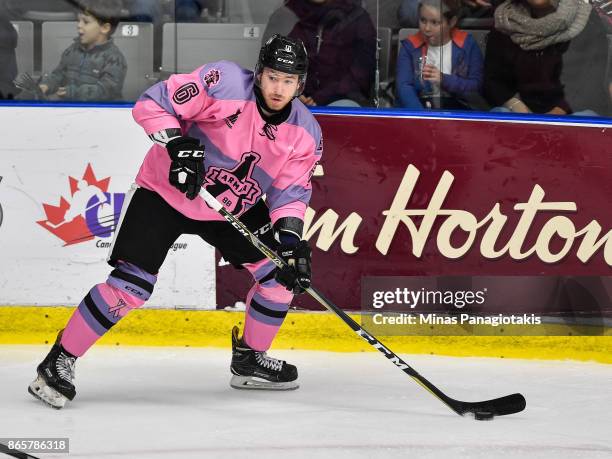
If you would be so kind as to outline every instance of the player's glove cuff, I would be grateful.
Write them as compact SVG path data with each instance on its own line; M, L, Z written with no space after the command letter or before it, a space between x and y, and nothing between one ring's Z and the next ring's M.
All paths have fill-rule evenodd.
M276 270L275 279L288 290L296 294L300 294L310 287L311 279L311 250L306 240L301 240L294 244L280 244L277 249L278 255L288 264L282 268Z

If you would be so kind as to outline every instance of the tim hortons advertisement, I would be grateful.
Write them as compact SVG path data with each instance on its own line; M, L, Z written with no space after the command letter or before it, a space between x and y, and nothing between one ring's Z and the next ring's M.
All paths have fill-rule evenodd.
M593 318L612 317L612 216L609 209L612 196L612 137L606 127L480 121L317 115L326 140L320 171L313 180L313 197L307 214L305 236L313 248L313 284L336 304L347 310L378 310L399 305L416 313L514 314ZM224 265L217 267L217 293L219 306L235 303L248 287L248 276ZM323 309L305 294L292 303L298 308Z

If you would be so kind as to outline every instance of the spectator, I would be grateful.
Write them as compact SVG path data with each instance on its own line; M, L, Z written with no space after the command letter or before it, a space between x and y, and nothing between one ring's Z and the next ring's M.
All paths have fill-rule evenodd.
M574 38L570 41L569 48L563 56L563 66L561 76L561 82L564 86L566 99L573 112L580 114L587 114L604 116L609 114L609 100L606 76L607 70L608 43L605 26L596 9L592 8L589 18L583 30Z
M368 13L352 0L289 0L273 13L264 34L264 41L274 34L278 33L301 39L307 48L309 59L308 77L304 93L300 98L306 105L370 105L370 91L373 83L375 67L376 32Z
M397 67L397 106L413 109L434 108L469 109L473 99L477 99L482 84L483 62L482 54L474 38L469 34L456 28L461 5L459 0L421 0L419 8L419 32L401 41Z
M494 107L494 111L502 111L524 113L544 113L562 115L574 113L565 96L561 76L563 61L563 54L567 51L570 41L582 31L587 23L591 12L591 6L580 0L507 0L495 10L495 29L490 33L487 45L485 64L485 96Z
M93 101L116 100L120 99L127 68L126 60L111 38L119 21L121 9L121 0L81 0L78 18L78 35L71 46L64 51L59 64L53 72L43 78L39 88L49 100L68 100Z
M0 61L2 64L0 67L0 99L12 99L15 93L15 89L13 82L17 74L16 48L18 39L18 34L9 20L2 4L0 4Z

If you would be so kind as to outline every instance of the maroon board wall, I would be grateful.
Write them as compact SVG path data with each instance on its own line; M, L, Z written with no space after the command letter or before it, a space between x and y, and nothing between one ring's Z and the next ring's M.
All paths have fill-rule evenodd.
M324 214L326 223L337 213L336 229L346 220L344 245L341 234L331 243L332 228L318 231L308 239L313 247L313 284L347 311L360 309L362 279L369 276L465 276L466 283L472 276L533 276L533 283L526 282L520 296L541 295L525 308L531 312L539 312L559 276L585 276L598 278L597 288L603 296L612 294L612 284L607 276L612 276L612 217L609 212L612 193L612 137L605 127L442 119L423 119L369 116L316 115L324 133L323 176L314 178L311 206L314 225ZM217 304L221 307L243 300L251 281L247 273L224 265L217 268ZM322 309L303 294L292 303L299 308ZM487 305L497 312L510 311L501 300ZM383 213L394 204L396 219ZM440 204L435 210L430 207L436 199ZM508 283L509 289L514 291L516 283ZM526 210L514 209L522 203ZM414 226L412 234L408 227L411 221Z

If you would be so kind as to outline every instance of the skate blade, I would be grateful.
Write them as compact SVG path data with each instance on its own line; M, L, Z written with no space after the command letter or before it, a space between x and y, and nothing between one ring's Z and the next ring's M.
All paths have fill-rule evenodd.
M58 410L64 407L67 400L67 398L48 385L42 377L39 374L36 379L29 385L28 392L36 398L51 407Z
M245 390L264 390L281 391L294 390L300 387L297 381L283 382L271 382L260 378L245 376L233 375L230 381L230 386L236 389Z

